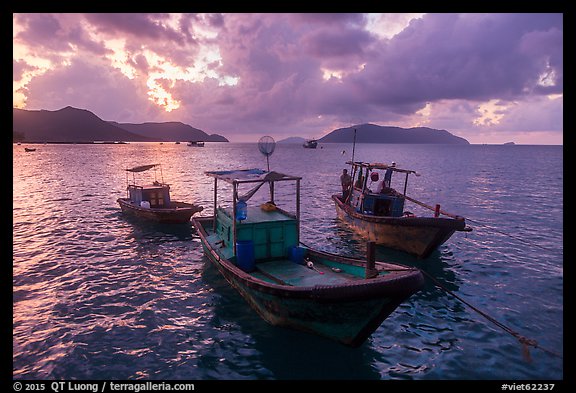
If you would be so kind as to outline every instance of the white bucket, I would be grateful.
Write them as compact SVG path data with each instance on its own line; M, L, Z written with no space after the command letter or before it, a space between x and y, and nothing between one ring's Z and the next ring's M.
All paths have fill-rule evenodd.
M150 208L150 202L148 201L141 201L140 206L143 208Z

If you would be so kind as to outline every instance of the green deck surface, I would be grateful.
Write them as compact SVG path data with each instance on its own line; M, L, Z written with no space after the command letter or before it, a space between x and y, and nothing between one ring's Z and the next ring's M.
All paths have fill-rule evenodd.
M274 277L289 285L303 287L319 285L335 285L345 283L350 280L350 276L345 273L337 273L322 265L314 265L315 268L323 272L323 275L318 272L303 265L300 265L289 260L274 260L276 261L262 262L256 264L257 271L253 275L266 281L270 282L279 283L265 276L268 275ZM264 273L265 274L259 274L258 270Z

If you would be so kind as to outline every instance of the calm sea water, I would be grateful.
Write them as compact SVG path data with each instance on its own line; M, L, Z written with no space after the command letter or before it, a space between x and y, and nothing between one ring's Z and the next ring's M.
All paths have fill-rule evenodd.
M213 182L203 171L255 167L266 168L266 158L259 153L256 143L207 143L203 149L168 143L133 143L124 145L37 145L37 152L24 152L24 145L13 148L13 378L21 379L286 380L290 379L419 380L527 380L563 378L563 336L563 151L561 146L447 145L356 145L355 160L386 162L395 161L399 167L416 170L422 176L409 178L408 194L429 204L440 203L443 210L467 217L474 232L457 233L425 262L398 252L377 248L377 259L419 266L445 288L440 290L430 279L425 288L400 306L360 348L352 349L319 337L266 324L204 258L198 235L193 225L155 225L124 217L115 199L125 195L125 167L160 162L164 180L172 186L172 199L200 203L208 216L213 208ZM269 163L272 170L302 176L302 241L319 249L361 257L366 251L365 242L337 220L330 195L340 191L339 176L353 150L350 145L326 144L316 150L278 143ZM530 348L528 361L518 340L447 292L448 290L527 339L535 340L544 350Z

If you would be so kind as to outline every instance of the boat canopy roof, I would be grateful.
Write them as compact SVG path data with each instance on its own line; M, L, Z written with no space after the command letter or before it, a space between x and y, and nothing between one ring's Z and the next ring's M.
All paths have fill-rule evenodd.
M137 166L132 168L126 169L126 171L136 173L145 171L160 165L161 164L151 164L147 165Z
M229 183L261 183L275 181L297 180L301 180L301 177L292 176L273 171L265 171L261 169L241 169L239 170L217 171L209 171L205 172L206 175L218 179L223 180Z
M370 170L377 169L379 169L384 170L389 168L396 172L408 173L408 174L412 173L416 174L416 171L397 168L396 166L386 164L382 163L369 163L356 161L356 162L349 161L345 163L356 167L366 168Z

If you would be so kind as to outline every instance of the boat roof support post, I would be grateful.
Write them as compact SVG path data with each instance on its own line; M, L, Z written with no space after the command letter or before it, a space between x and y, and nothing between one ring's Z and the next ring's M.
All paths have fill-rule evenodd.
M129 189L129 176L127 171L126 173L126 185L127 183L126 188L127 198L131 197L130 196Z
M216 233L216 229L217 209L217 179L215 176L214 181L214 197L213 216L213 229L214 233Z
M406 195L407 187L407 185L409 173L408 171L405 176L405 181L403 193L404 197Z
M300 179L296 179L296 217L297 227L296 231L297 237L297 245L301 244L300 243Z
M232 203L233 201L232 213L233 239L232 237L233 244L234 256L238 255L237 254L236 245L236 235L237 225L236 221L237 211L237 188L238 188L236 179L232 182L233 187L233 191L232 189L233 194Z

